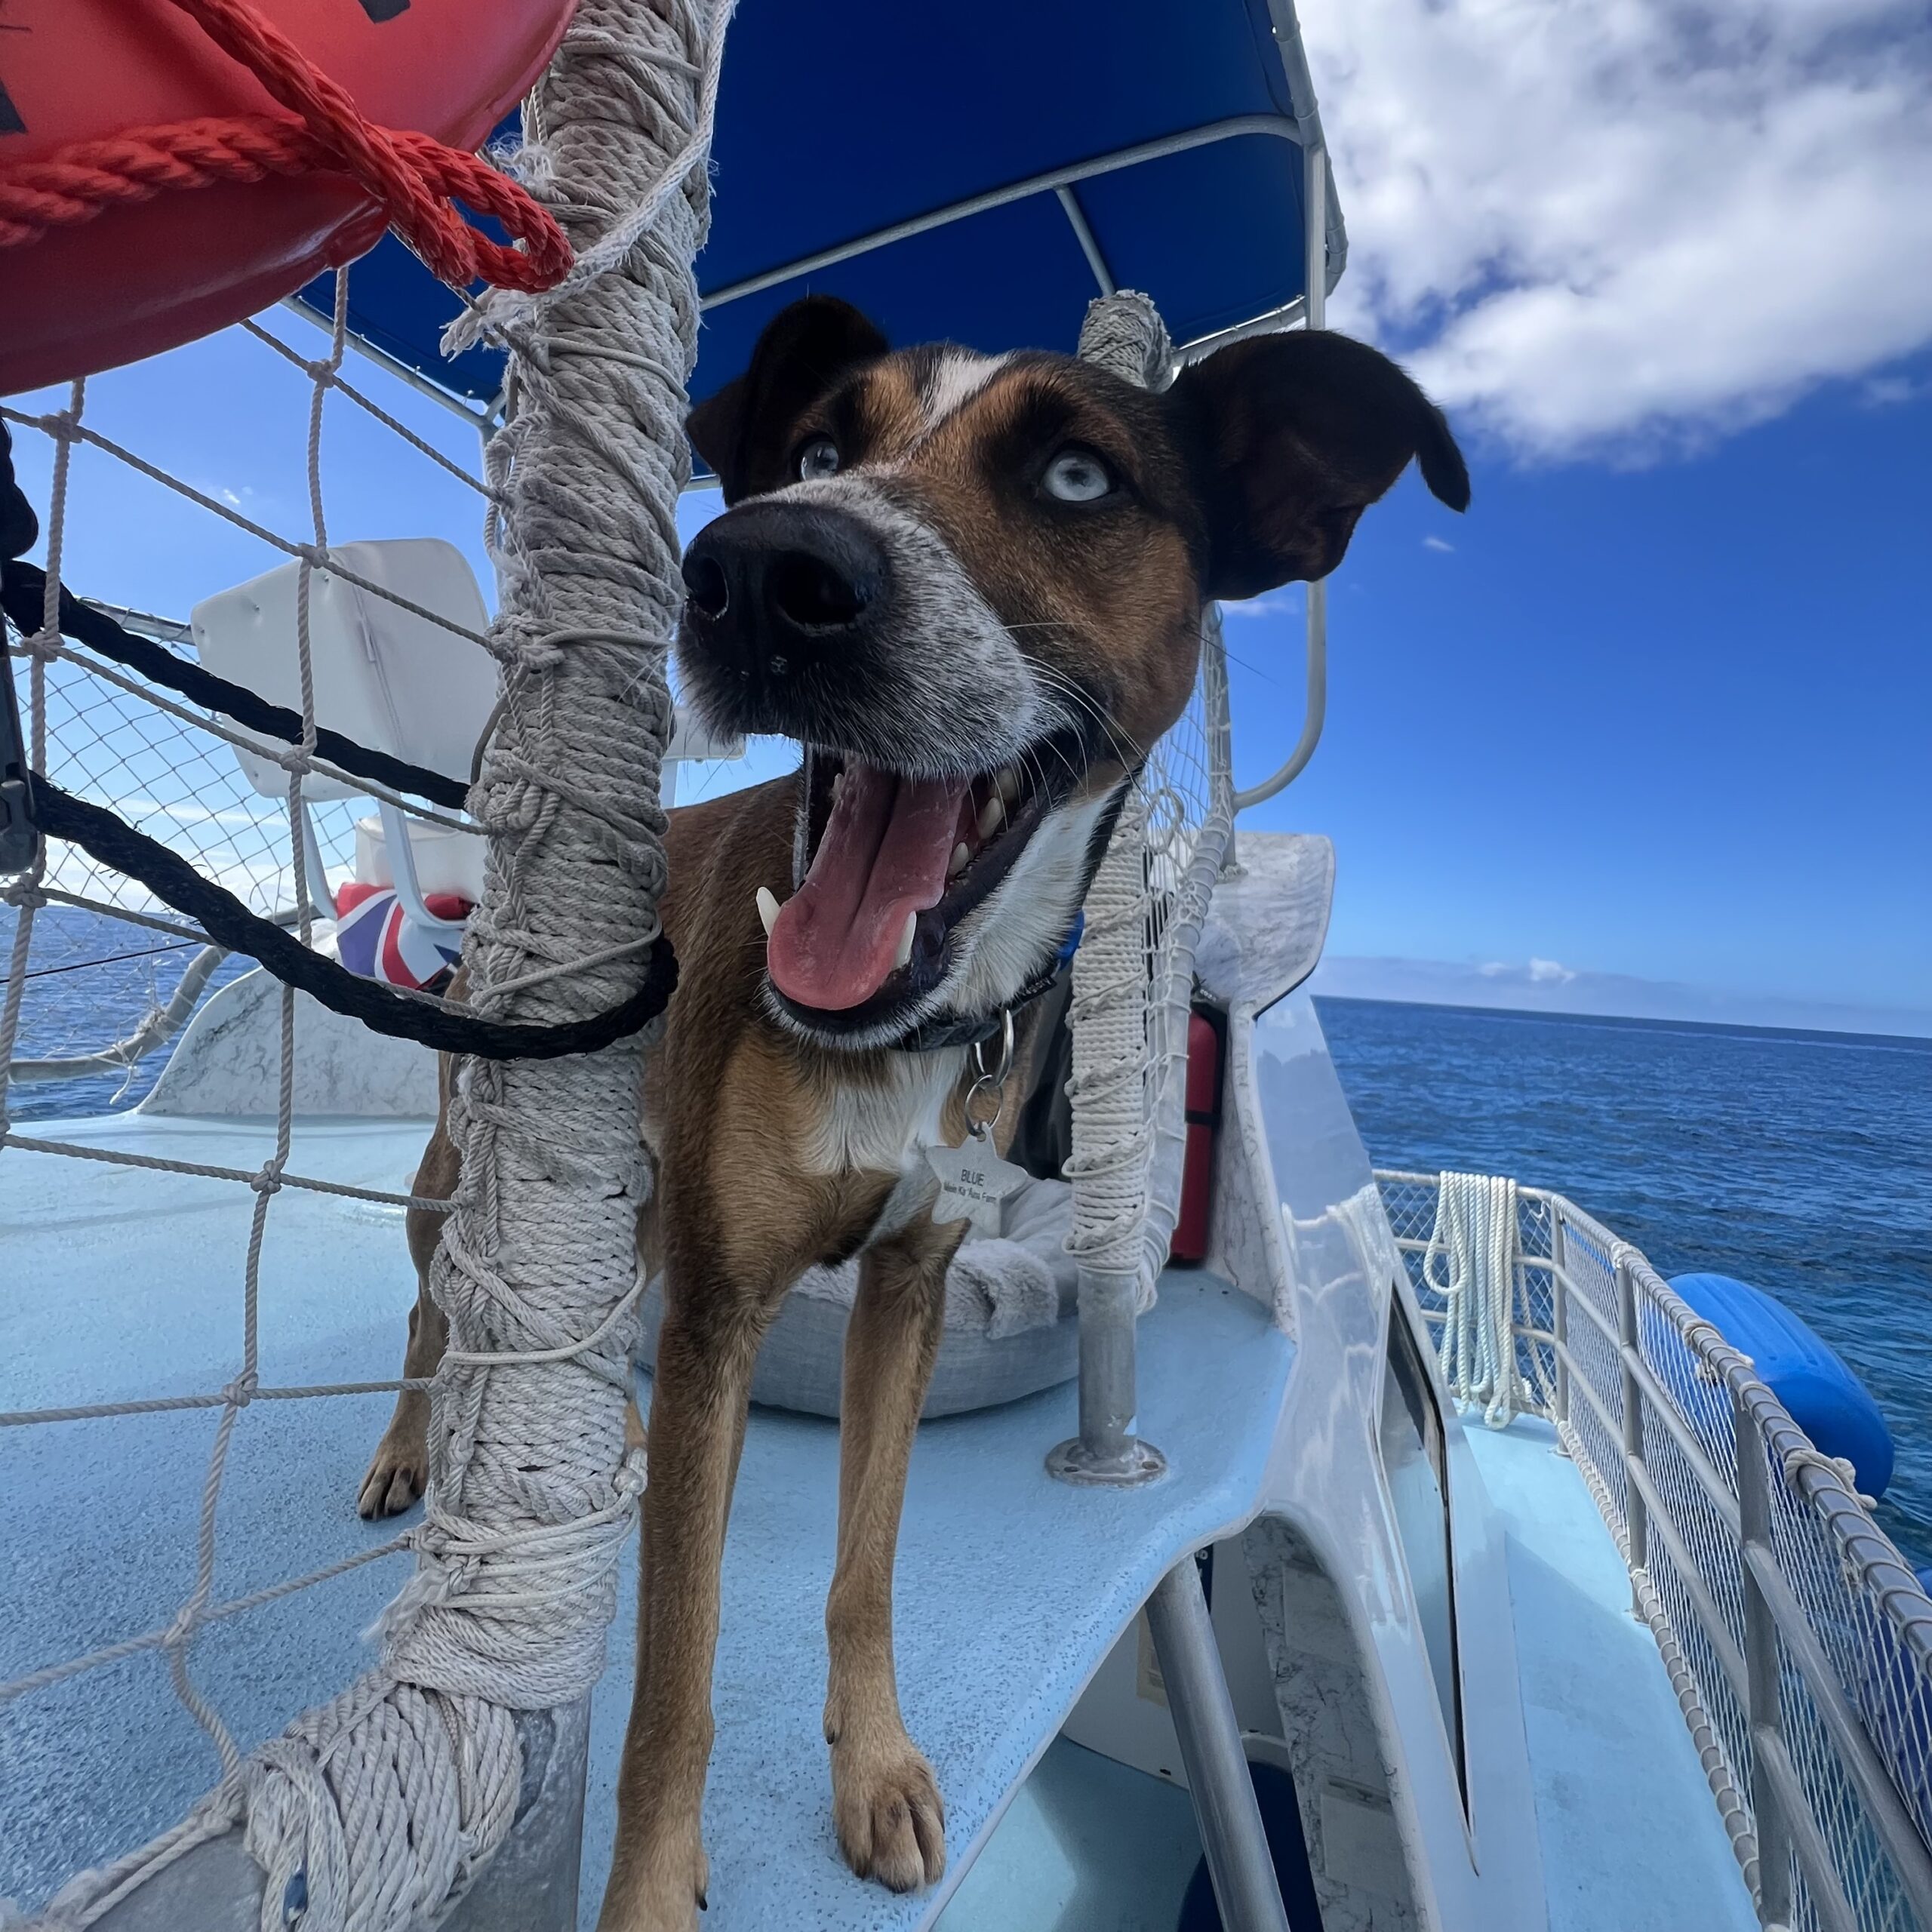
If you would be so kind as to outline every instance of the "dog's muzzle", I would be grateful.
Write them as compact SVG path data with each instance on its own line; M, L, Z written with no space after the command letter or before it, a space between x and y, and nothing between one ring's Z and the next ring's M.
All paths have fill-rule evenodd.
M685 552L681 571L688 595L685 621L685 642L738 699L733 708L747 720L771 716L770 728L786 728L787 699L823 672L845 669L883 622L890 596L890 568L884 548L855 516L831 506L774 501L744 504L701 531Z

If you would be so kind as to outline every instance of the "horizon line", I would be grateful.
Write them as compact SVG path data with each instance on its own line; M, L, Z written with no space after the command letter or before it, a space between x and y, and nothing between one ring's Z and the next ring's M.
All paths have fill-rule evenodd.
M1327 992L1306 985L1309 998L1318 1001L1377 1006L1414 1006L1473 1016L1545 1021L1557 1020L1615 1026L1692 1029L1695 1031L1823 1040L1895 1047L1901 1042L1918 1050L1932 1051L1932 1032L1858 1032L1845 1029L1704 1020L1670 1016L1604 1013L1553 1008L1521 1008L1417 997L1405 998Z

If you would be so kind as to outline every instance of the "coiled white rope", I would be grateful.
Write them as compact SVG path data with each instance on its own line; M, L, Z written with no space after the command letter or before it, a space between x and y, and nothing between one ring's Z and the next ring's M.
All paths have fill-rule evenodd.
M1513 1179L1444 1171L1439 1176L1435 1223L1422 1263L1425 1281L1446 1299L1447 1309L1438 1361L1446 1383L1457 1400L1481 1409L1484 1422L1491 1428L1502 1429L1527 1403L1527 1391L1518 1365L1515 1331L1518 1251L1517 1186ZM1447 1263L1446 1279L1435 1273L1438 1257Z
M137 1853L67 1886L42 1922L63 1931L91 1924L130 1890L209 1838L238 1826L265 1875L263 1932L398 1932L438 1919L502 1841L516 1816L523 1758L515 1716L586 1697L601 1671L620 1561L645 1478L641 1454L623 1446L638 1291L635 1225L649 1186L636 1134L642 1041L562 1060L466 1066L450 1115L463 1172L431 1283L451 1321L451 1349L432 1403L430 1488L414 1575L382 1620L383 1660L346 1691L239 1763L183 1824ZM579 266L550 296L481 304L461 326L509 347L512 417L489 448L490 537L502 584L490 643L503 666L503 700L471 803L491 837L485 889L465 946L474 1005L492 1017L560 1021L601 1009L635 989L664 878L658 771L671 720L663 662L680 602L675 508L689 468L682 422L699 313L691 265L708 223L707 151L728 0L580 0L571 29L530 106L534 138L515 165L571 235Z

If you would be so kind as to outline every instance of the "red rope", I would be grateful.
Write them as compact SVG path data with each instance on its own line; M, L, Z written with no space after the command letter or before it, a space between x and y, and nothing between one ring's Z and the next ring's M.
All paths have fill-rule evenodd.
M519 186L481 160L416 132L386 131L365 121L340 85L315 69L273 24L243 0L173 0L299 119L260 115L191 120L70 145L46 158L0 169L0 248L31 242L52 229L78 226L112 207L145 201L171 189L318 173L347 174L382 206L391 224L440 280L460 288L476 280L531 293L555 286L571 266L571 246L559 226ZM522 251L495 242L467 223L451 204L454 197L497 220L526 246Z

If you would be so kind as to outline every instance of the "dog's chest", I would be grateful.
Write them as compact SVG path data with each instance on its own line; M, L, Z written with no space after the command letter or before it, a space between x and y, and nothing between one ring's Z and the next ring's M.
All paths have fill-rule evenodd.
M863 1080L828 1079L814 1097L801 1155L808 1171L828 1176L857 1173L903 1174L924 1168L922 1149L941 1142L943 1115L964 1069L966 1050L961 1047L925 1053L892 1053L882 1057L882 1071Z

